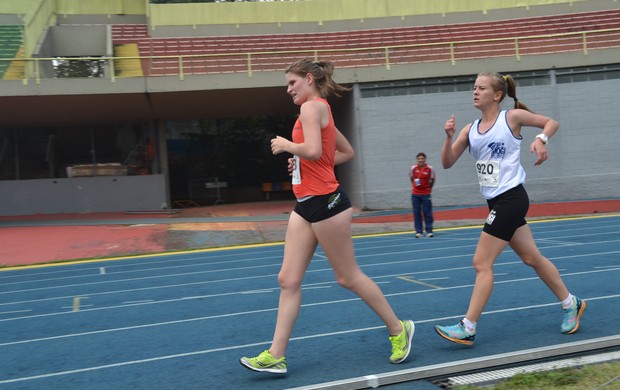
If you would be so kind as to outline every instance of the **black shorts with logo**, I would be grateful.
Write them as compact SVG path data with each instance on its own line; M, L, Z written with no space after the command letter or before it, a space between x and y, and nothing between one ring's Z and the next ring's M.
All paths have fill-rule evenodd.
M529 197L523 185L519 185L494 198L487 200L488 206L490 211L483 229L484 232L508 242L511 240L516 230L527 223L525 217L529 208Z
M313 196L303 201L298 201L295 206L294 211L307 221L313 223L322 221L340 213L352 207L349 199L345 192L339 187L336 191L330 194Z

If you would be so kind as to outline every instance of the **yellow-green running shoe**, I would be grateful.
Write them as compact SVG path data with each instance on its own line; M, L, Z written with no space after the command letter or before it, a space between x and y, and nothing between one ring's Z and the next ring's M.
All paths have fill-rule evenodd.
M391 363L397 364L403 362L408 356L411 350L412 344L412 340L415 330L415 326L412 320L405 320L400 322L403 329L398 336L390 336L390 340L392 345L392 354L390 358Z
M247 368L256 371L261 372L265 372L283 374L287 372L286 358L282 357L277 359L272 356L268 350L264 350L259 356L251 358L243 357L240 359L240 363Z

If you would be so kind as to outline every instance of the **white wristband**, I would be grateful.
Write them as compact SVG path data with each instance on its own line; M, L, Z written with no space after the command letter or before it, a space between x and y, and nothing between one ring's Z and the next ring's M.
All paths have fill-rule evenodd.
M546 145L548 142L548 136L546 134L542 133L539 134L535 137L539 139Z

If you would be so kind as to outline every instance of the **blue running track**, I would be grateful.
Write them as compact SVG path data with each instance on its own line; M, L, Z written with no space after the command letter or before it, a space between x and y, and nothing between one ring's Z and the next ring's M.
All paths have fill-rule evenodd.
M475 275L470 263L481 227L439 229L434 239L415 239L410 232L359 237L354 240L358 260L364 271L377 282L400 317L413 319L416 324L413 353L404 364L389 364L390 347L387 332L381 321L352 293L336 285L326 257L318 250L304 280L303 307L288 350L288 375L278 375L250 372L238 363L240 356L255 356L269 346L275 324L279 291L276 279L283 252L282 243L11 269L0 271L0 389L275 389L292 388L442 364L455 364L470 359L619 336L620 309L620 215L530 222L540 250L555 263L570 291L588 301L579 331L571 336L559 333L563 313L555 297L529 268L508 248L495 263L495 290L480 321L475 345L471 348L451 343L434 334L433 325L456 323L466 311Z

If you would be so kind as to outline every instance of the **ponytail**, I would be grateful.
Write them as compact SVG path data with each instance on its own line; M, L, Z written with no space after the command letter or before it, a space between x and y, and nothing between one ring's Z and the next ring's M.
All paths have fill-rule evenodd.
M313 75L317 88L321 97L324 98L332 94L340 97L342 92L347 92L352 89L339 84L333 80L334 66L332 62L326 61L316 61L314 62L306 58L297 61L287 67L284 73L293 73L303 77L309 73Z
M509 75L502 75L498 73L492 72L483 72L478 74L478 77L483 76L490 77L492 80L491 84L494 90L502 92L500 103L507 96L511 97L514 101L514 108L518 109L522 109L532 112L525 104L518 100L516 93L516 85L514 79Z
M503 75L502 77L505 83L506 87L506 94L514 100L514 109L523 109L529 111L531 111L525 104L519 101L516 95L516 85L514 79L509 75Z

